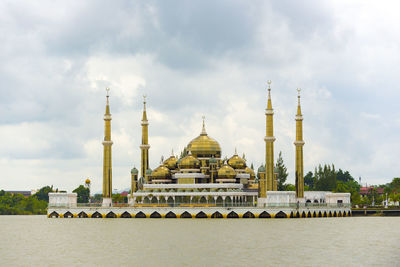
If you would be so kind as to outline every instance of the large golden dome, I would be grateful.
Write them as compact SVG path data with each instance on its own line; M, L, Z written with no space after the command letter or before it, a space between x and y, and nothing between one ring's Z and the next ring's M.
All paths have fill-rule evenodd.
M187 147L187 150L191 152L194 157L211 157L220 158L221 156L221 149L219 143L215 140L207 135L205 128L205 125L203 120L203 126L201 134L190 142Z
M189 154L180 160L179 164L178 164L180 169L196 169L200 168L200 161L191 154L189 150Z
M232 168L237 169L244 169L246 168L246 164L245 160L238 156L236 151L235 149L235 153L228 161L228 163Z
M151 172L151 178L154 179L169 179L170 177L170 170L166 167L161 165L161 166L158 167Z
M226 164L225 163L218 171L218 179L234 179L236 177L236 173L234 169L228 165Z

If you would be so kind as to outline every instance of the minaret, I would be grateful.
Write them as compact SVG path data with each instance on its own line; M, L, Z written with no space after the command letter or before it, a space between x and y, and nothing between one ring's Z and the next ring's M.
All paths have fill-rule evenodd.
M273 135L273 115L274 113L272 108L271 93L271 89L270 85L272 80L268 80L268 99L267 108L265 113L266 115L266 135L264 139L266 143L266 152L265 167L266 189L268 191L273 191L274 168L274 148L273 144L276 138Z
M149 167L149 150L150 146L148 143L148 126L149 124L147 119L146 106L146 97L144 94L143 99L144 108L143 110L143 114L141 126L142 126L142 142L140 146L141 152L141 164L140 175L145 178L145 183L148 183L148 178L146 174L146 172Z
M111 140L111 119L112 119L110 111L109 102L109 88L106 89L107 93L106 98L107 98L106 107L104 118L105 124L105 133L104 140L102 143L104 148L103 159L103 206L111 206L112 200L112 170L111 151L111 147L113 143Z
M304 174L303 167L303 147L305 143L303 140L303 129L302 125L303 117L301 112L300 99L300 88L297 89L298 93L298 102L297 113L295 118L296 122L296 140L294 143L296 150L296 170L295 175L296 197L299 198L304 198L304 181L303 172Z

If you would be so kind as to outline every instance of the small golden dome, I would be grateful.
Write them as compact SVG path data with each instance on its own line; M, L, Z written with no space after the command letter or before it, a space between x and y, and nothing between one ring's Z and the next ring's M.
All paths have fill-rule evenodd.
M161 165L155 169L151 172L151 178L154 179L169 179L170 177L170 170L166 167Z
M218 179L232 179L236 177L236 173L234 169L228 165L226 164L225 163L218 171Z
M215 140L207 135L205 128L204 119L203 122L203 126L201 134L190 142L187 147L187 150L191 152L194 157L211 157L220 158L221 154L221 149L219 143Z
M189 154L180 160L179 164L179 168L182 169L198 169L200 166L200 161L196 158L189 152Z
M91 182L92 181L88 178L85 180L85 184L90 184Z
M248 167L245 168L245 173L251 174L250 175L250 179L255 179L255 174L254 170Z
M163 162L163 165L169 169L171 170L175 170L177 167L177 165L178 159L173 155L171 156Z
M235 169L244 169L246 168L246 164L245 160L238 156L235 149L235 154L228 160L228 164Z

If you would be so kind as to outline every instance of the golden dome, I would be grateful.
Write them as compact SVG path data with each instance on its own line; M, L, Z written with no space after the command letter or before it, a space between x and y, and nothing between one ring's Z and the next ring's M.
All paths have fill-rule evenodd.
M85 184L90 184L91 183L90 179L87 178L85 181Z
M245 173L251 174L250 175L250 179L255 179L255 174L254 170L248 167L245 168Z
M172 155L167 159L163 162L163 164L164 166L171 170L175 170L177 168L177 164L178 160L174 155Z
M245 160L238 156L236 151L235 149L235 153L228 161L228 163L232 168L237 169L244 169L246 168L246 164Z
M236 173L234 169L228 165L226 164L225 163L218 171L218 179L234 179L236 177Z
M221 149L219 143L215 140L207 135L205 128L204 119L203 122L203 126L201 134L190 142L187 147L187 150L191 152L194 157L211 157L220 158L221 154Z
M180 160L179 164L179 168L182 169L198 169L200 166L200 161L196 158L189 152L189 154Z
M170 170L166 167L161 165L161 166L158 167L151 172L151 178L154 179L169 179L170 177Z

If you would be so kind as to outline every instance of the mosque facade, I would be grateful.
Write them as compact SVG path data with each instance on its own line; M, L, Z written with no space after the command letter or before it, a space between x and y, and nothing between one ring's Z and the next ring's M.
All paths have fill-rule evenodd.
M207 134L204 116L200 134L188 143L181 157L177 157L173 153L158 166L152 170L149 165L149 152L150 148L148 132L149 124L146 107L146 98L144 97L142 119L141 123L142 137L140 148L141 152L140 170L132 168L130 175L131 192L124 212L112 204L112 172L111 149L113 142L111 138L111 117L108 89L104 116L105 126L103 164L103 201L101 207L91 213L97 213L104 217L111 213L117 217L123 214L133 216L140 214L149 217L153 214L157 217L165 217L169 214L181 216L185 212L193 217L199 215L214 218L219 216L226 217L233 212L239 217L249 213L254 217L268 214L271 218L278 214L282 217L300 217L304 214L317 217L331 214L350 215L350 194L326 192L304 191L303 162L303 116L301 112L300 93L298 88L297 112L295 116L296 127L295 152L295 185L296 191L277 191L277 174L274 168L274 144L273 119L274 111L272 107L271 90L271 82L268 80L268 94L266 110L265 161L256 171L249 167L244 156L240 157L235 149L235 154L228 158L223 158L220 143ZM71 195L50 194L49 216L53 213L60 214L55 209L62 206L65 201L70 201L69 209L73 209L76 204ZM83 212L87 215L91 211L81 208L73 212L67 211L76 217Z

